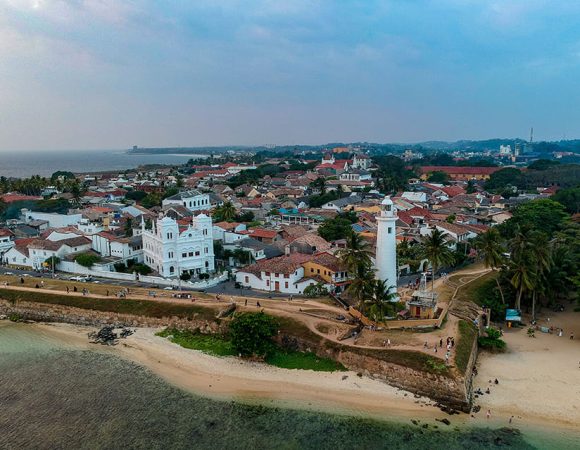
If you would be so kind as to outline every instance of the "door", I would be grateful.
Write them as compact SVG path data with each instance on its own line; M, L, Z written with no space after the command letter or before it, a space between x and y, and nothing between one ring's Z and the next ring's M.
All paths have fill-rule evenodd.
M278 291L279 291L280 287L280 285L279 281L275 281L275 290Z

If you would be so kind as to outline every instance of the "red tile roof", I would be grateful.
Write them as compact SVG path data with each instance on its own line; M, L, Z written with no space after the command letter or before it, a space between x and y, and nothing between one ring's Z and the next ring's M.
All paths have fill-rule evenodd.
M476 167L464 166L466 167L458 166L423 166L418 169L420 173L428 173L437 171L444 172L448 174L461 175L463 174L468 175L490 175L495 172L501 169L501 167Z
M14 193L8 193L1 196L0 197L5 203L10 203L18 201L31 200L40 200L43 198L39 196L31 196L22 194Z

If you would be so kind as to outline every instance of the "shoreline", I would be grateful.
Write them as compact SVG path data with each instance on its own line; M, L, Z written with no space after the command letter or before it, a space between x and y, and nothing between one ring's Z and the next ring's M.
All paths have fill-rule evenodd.
M436 407L434 401L391 386L384 382L366 377L359 377L353 372L319 372L301 369L298 376L295 370L277 368L261 363L245 361L234 357L214 357L195 350L187 349L155 335L156 329L148 328L138 328L136 333L113 347L97 346L88 342L87 331L95 328L56 323L37 323L31 325L54 336L75 348L101 352L128 360L144 367L170 384L192 394L215 400L229 401L358 417L408 424L413 420L438 426L442 430L458 427L512 427L537 436L547 433L578 434L577 418L568 418L564 415L553 414L548 417L536 413L523 405L508 404L507 408L497 396L485 396L478 414L462 414L450 416ZM492 418L486 421L485 412L488 408L492 410ZM446 427L439 420L448 418L452 425ZM509 424L509 416L516 416L514 422ZM488 360L494 356L483 358L487 364L491 364Z

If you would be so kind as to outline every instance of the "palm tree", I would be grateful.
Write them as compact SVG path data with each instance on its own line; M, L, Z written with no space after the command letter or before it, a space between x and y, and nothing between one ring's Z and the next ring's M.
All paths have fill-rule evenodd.
M442 266L446 264L450 264L453 262L454 258L453 254L446 241L443 233L439 229L434 229L430 235L424 237L421 243L421 253L422 257L427 259L430 263L433 271L432 278L432 291L434 291L434 281L437 270Z
M535 314L537 294L545 292L546 282L546 277L552 265L552 247L553 243L550 243L547 236L543 233L539 232L534 232L530 237L530 245L529 249L531 258L533 265L534 277L532 283L532 319L535 320Z
M495 272L499 268L504 265L505 261L503 254L504 251L501 240L501 236L496 228L490 228L490 229L476 238L475 243L475 247L483 256L484 265L488 268ZM498 275L495 279L502 299L502 303L505 304L505 299Z
M375 315L374 320L379 321L384 318L384 306L388 304L397 298L396 286L391 285L389 286L387 285L385 280L374 280L374 283L372 285L372 292L371 299L366 302L374 306L377 312Z
M521 299L524 292L533 289L533 275L532 265L529 259L529 255L524 253L511 260L511 268L512 276L510 282L517 292L516 305L516 309L521 309Z
M372 272L361 265L355 273L355 275L347 289L347 293L353 297L357 302L358 308L361 313L364 311L365 300L372 296L374 281L374 277Z
M359 234L353 231L349 235L347 238L347 248L341 249L337 252L337 256L346 267L351 274L355 274L359 273L361 268L369 271L372 266L372 259L371 261L372 252L366 240Z
M221 220L228 221L229 221L233 220L236 214L236 210L233 204L229 201L227 201L221 206L216 209L216 213L220 216Z
M337 256L345 267L350 275L354 277L347 290L350 295L357 300L361 313L366 298L370 295L374 278L372 270L372 262L371 257L372 253L367 242L357 233L351 232L347 239L347 247L338 251Z

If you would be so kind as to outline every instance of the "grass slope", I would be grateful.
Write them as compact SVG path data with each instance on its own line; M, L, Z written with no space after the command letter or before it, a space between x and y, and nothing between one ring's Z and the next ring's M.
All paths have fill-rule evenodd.
M474 342L477 338L477 330L474 325L464 320L460 320L458 324L459 338L456 347L456 354L455 361L457 368L462 372L460 373L465 374L466 370L471 354Z
M31 292L0 289L0 298L13 302L23 301L46 304L68 306L82 309L123 314L129 314L156 318L171 317L175 316L181 318L197 318L209 320L215 318L215 310L195 305L178 304L168 302L130 299L83 297L43 291Z

